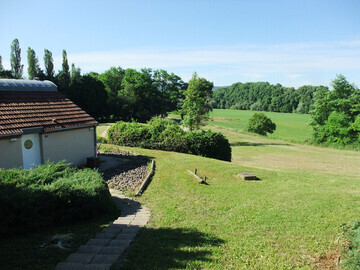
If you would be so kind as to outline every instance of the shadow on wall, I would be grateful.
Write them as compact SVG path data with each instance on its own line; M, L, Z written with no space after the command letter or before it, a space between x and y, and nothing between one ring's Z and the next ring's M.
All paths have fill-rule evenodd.
M141 231L140 236L133 247L129 252L128 257L123 269L183 269L188 268L195 269L199 269L201 262L209 262L213 261L211 247L218 246L224 244L224 240L217 238L212 235L200 232L192 229L178 228L179 229L161 228L157 229L151 228L146 228Z

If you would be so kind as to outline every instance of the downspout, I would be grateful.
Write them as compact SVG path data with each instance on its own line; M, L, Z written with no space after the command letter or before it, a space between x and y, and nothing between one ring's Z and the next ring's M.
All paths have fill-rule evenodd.
M95 126L94 129L94 144L95 156L94 154L95 158L97 158L97 143L96 134L96 130L97 126Z

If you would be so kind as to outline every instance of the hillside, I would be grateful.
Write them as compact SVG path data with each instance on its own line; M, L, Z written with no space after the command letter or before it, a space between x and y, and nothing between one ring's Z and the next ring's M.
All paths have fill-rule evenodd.
M224 129L215 129L227 135L233 150L233 159L231 163L212 159L172 152L127 148L140 154L153 157L156 161L156 172L152 182L139 201L151 208L153 217L151 225L142 232L130 253L124 269L163 269L176 268L199 269L287 269L296 268L305 269L336 264L339 257L342 230L341 225L357 219L360 208L358 202L360 166L360 157L357 152L327 149L311 146L293 144L247 135ZM207 176L209 185L199 185L186 170L197 168L200 176ZM257 175L262 181L246 182L236 176L241 172L251 172Z

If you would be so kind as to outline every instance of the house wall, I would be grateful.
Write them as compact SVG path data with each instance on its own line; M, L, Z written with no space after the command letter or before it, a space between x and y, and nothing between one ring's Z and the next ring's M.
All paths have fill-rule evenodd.
M0 141L0 168L7 169L19 167L22 167L23 165L22 151L21 138L17 136L17 141L13 142L10 142L10 138L15 138L13 137L7 137L5 138L1 138Z
M70 162L74 165L78 166L85 165L87 161L86 157L95 157L96 153L95 146L95 133L94 131L95 127L91 128L87 127L89 128L73 129L63 131L41 134L42 156L43 163L48 160L52 162L57 162L62 160L66 160L66 162Z

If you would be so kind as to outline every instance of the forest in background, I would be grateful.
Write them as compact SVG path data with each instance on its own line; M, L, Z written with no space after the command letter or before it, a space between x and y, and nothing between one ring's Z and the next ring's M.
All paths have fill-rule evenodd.
M213 94L212 105L213 108L222 109L235 109L242 110L265 111L273 112L296 113L309 113L314 103L314 93L321 89L329 89L324 86L314 86L308 85L302 86L297 89L290 87L285 87L280 84L271 84L267 82L251 82L243 83L239 82L233 84L230 86L216 89Z

